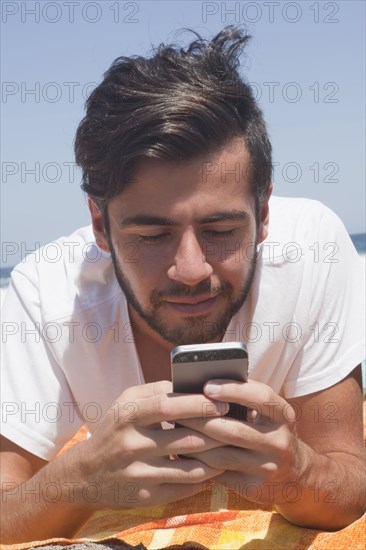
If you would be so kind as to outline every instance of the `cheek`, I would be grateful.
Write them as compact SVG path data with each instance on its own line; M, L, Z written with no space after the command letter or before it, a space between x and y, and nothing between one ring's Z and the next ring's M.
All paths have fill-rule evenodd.
M126 242L118 247L119 255L118 253L119 262L122 267L123 271L130 265L136 265L140 263L140 259L139 248L137 244L132 242Z
M132 240L128 240L122 239L115 246L115 252L117 255L120 267L123 272L127 274L130 271L136 271L141 270L145 260L138 242Z
M257 243L253 241L244 244L241 249L241 254L242 262L247 265L251 264L255 257L257 248Z
M216 246L216 254L206 256L207 261L220 273L232 274L234 276L243 276L250 268L255 256L257 245L254 239L240 239L225 241Z
M230 260L222 264L221 276L228 281L234 286L241 286L243 281L244 280L249 269L249 265L248 262L243 261L239 251L236 258L234 255Z
M150 293L152 289L158 287L164 277L164 271L158 254L152 255L142 254L139 246L134 243L129 243L128 246L123 246L123 255L121 252L118 257L120 269L123 275L129 282L132 289L139 294Z

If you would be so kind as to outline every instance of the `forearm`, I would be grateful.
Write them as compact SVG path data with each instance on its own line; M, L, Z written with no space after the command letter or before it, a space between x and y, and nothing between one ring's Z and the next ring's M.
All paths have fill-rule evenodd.
M283 501L275 506L278 512L292 523L310 528L329 530L338 530L345 527L360 517L365 512L365 469L363 461L349 454L337 452L320 455L303 443L304 457L300 475L283 486L282 493Z
M27 481L21 484L3 481L1 495L2 504L1 525L1 543L10 544L40 540L56 537L71 537L95 511L83 497L83 488L85 496L85 482L82 477L79 444L48 464Z
M171 430L155 429L163 421L174 421L191 416L198 418L208 400L200 395L177 396L175 400L170 398L171 382L162 381L130 388L119 398L118 419L114 407L109 410L92 436L44 466L42 461L38 469L34 466L30 468L30 459L19 451L2 450L6 466L2 473L2 542L10 544L54 537L71 537L94 512L105 509L117 509L157 505L188 497L200 492L203 483L221 473L222 469L213 468L198 460L176 462L166 459L171 455L216 449L220 445L214 439L189 429ZM129 407L131 403L136 404L138 415L135 420L130 420L131 414ZM207 414L220 418L221 410L214 409ZM19 458L14 466L10 465L11 453ZM30 477L35 470L37 475Z

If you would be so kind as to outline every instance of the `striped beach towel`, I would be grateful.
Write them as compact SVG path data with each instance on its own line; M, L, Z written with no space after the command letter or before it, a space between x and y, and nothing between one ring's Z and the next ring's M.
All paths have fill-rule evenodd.
M58 538L24 544L2 545L3 550L20 550L32 547L54 544L65 546L90 541L98 542L119 541L131 546L142 544L149 550L168 548L225 550L235 549L258 550L296 549L365 550L366 515L346 528L336 532L326 532L294 526L269 507L261 507L247 500L237 493L226 490L224 486L211 486L207 485L204 490L194 496L164 505L142 508L133 508L117 511L108 509L94 514L72 539ZM86 437L86 432L83 428L65 447L62 452Z

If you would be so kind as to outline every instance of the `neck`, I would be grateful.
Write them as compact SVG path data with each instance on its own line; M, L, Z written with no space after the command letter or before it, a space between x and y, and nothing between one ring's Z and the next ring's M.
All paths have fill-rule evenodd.
M144 377L146 383L162 380L171 380L170 352L175 346L163 339L157 332L150 328L147 324L137 313L132 306L129 305L129 314L136 347Z

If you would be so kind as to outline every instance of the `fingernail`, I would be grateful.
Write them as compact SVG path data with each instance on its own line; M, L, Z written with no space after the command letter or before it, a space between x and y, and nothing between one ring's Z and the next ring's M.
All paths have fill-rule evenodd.
M209 381L209 382L205 384L204 388L206 393L213 394L217 395L221 390L221 384L217 383L214 381Z
M258 411L254 409L248 409L247 412L247 421L251 422L255 422L258 416Z
M230 407L229 403L223 402L218 402L214 404L217 411L220 415L224 415L229 411Z

